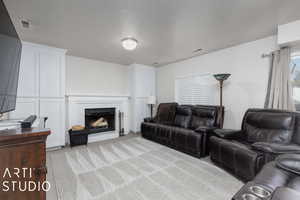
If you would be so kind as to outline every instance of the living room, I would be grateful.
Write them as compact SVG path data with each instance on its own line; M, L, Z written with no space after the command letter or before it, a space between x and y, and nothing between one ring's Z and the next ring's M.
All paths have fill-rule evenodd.
M0 199L68 200L81 199L85 200L166 199L202 199L265 200L300 199L300 131L299 127L300 93L300 3L296 0L285 1L273 0L222 1L218 0L186 1L156 1L113 0L109 1L39 0L1 0L0 41L0 114L0 155L3 162L0 166Z

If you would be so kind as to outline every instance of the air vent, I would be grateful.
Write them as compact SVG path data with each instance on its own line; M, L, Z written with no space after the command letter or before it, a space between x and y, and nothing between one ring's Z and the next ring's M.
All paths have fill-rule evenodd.
M31 25L29 20L22 19L21 22L23 28L28 29L29 29Z

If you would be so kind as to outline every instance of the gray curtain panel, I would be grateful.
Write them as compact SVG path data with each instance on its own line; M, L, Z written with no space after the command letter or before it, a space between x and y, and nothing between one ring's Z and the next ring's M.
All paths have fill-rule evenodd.
M272 53L271 66L269 77L268 89L265 104L265 108L280 109L292 111L295 111L295 106L293 98L292 89L292 85L290 79L290 56L291 56L290 52L290 48L283 48L283 49L276 51Z

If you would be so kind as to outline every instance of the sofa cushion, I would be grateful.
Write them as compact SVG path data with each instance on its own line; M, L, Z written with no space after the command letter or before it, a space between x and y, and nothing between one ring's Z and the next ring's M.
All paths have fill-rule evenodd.
M282 154L287 154L300 153L300 145L292 144L284 144L272 143L258 142L252 144L252 148L256 150L266 152L264 153Z
M210 127L214 126L214 124L216 120L216 113L217 115L216 109L200 107L195 107L197 106L193 107L192 108L192 116L190 126L191 129L196 129L201 126L205 126Z
M253 111L255 112L248 111L245 116L243 124L243 129L247 137L247 141L252 143L257 142L263 142L286 143L290 143L293 132L294 124L294 118L292 113L285 112L279 111L278 112L274 111L261 111L263 112Z
M161 103L158 108L156 118L157 122L163 124L173 124L174 122L175 115L176 111L177 103Z
M186 106L178 106L176 110L175 120L174 121L174 125L180 127L184 128L188 128L189 126L189 125L191 118L192 113L191 108L192 107Z

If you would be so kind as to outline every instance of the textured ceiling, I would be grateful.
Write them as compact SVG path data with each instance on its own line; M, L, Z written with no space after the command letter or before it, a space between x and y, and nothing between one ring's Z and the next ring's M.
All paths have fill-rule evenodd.
M278 24L283 24L300 18L300 0L294 0L4 0L7 7L13 19L22 40L68 49L68 54L78 56L122 64L137 63L151 65L155 63L164 64L196 55L193 51L202 47L203 52L198 52L197 55L276 34ZM134 36L139 42L139 47L134 51L127 51L122 48L120 39L128 36ZM21 28L20 18L31 20L32 25L31 30Z

